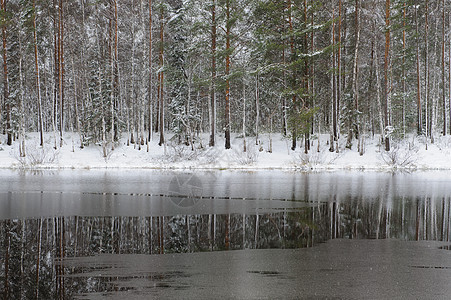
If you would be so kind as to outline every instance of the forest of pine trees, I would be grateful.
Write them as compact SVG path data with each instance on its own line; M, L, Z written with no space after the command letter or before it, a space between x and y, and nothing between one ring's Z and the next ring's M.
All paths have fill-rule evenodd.
M166 131L175 134L179 142L193 143L199 133L209 134L209 146L217 144L216 136L225 136L225 148L231 148L230 133L257 137L260 132L278 132L290 138L293 150L299 147L309 152L311 138L320 134L330 134L329 151L335 151L339 137L346 137L346 147L359 146L363 135L381 135L386 151L390 150L390 141L412 133L424 135L432 141L439 135L451 134L451 3L443 1L381 0L249 0L169 1L151 0L40 0L1 0L2 71L0 81L0 131L6 138L1 143L16 144L25 156L25 137L28 132L40 132L40 145L45 144L44 134L50 137L55 148L64 146L64 132L75 132L80 138L80 148L96 142L111 149L119 139L126 137L129 142L142 144L151 139L158 139L161 146L167 141Z

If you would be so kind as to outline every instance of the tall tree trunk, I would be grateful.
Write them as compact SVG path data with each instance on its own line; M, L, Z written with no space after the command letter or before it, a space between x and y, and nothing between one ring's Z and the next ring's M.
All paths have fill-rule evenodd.
M425 68L424 73L425 71L425 101L424 99L425 107L425 122L426 136L430 136L429 115L429 43L428 39L429 26L428 17L429 13L428 0L426 0L425 3L425 38L424 43L425 41L425 65L424 63Z
M335 39L335 6L336 5L332 4L332 24L331 41L333 48L331 58L332 63L331 82L332 94L331 92L332 108L332 122L330 140L330 146L329 151L334 153L334 145L338 138L337 122L338 123L337 116L338 118L337 111L336 84L336 63L335 44L336 40Z
M149 143L152 139L153 131L153 103L152 82L152 28L152 0L149 0L149 55L149 59L148 92L148 112L149 116L148 129L148 137Z
M135 64L136 66L135 59L136 61L135 54L136 44L135 42L136 38L135 27L133 23L132 28L132 38L131 69L132 72L131 77L131 98L129 101L130 106L131 110L131 120L130 139L130 143L134 144L136 148L136 146L135 141L136 116L135 111L136 113L136 93L135 84L137 80L135 78Z
M360 19L359 8L359 0L355 0L355 34L356 42L355 40L354 59L352 73L352 92L354 103L354 107L356 114L355 120L356 124L355 133L356 138L358 138L359 115L358 114L359 107L358 80L358 59L360 38L359 17ZM345 147L351 148L352 140L354 129L352 119L349 125L349 132L347 142L347 146ZM359 145L359 151L360 149L360 143Z
M434 143L435 139L434 135L437 131L437 126L439 115L440 91L439 84L440 86L440 71L436 71L437 72L433 72L432 86L431 113L431 125L430 129L431 133L431 143ZM439 46L440 39L435 37L434 44L433 53L440 53ZM440 18L435 18L435 28L433 36L439 37L439 29L438 29ZM435 55L433 65L438 66L437 70L439 70L441 67L440 57L436 56ZM437 5L437 12L439 9L440 5L438 0Z
M359 56L360 34L360 19L359 0L356 0L355 7L356 10L355 15L356 36L356 40L354 57L353 88L354 100L355 108L358 112L359 108L359 84L358 80L359 70L358 60Z
M111 55L111 93L110 102L111 124L110 122L111 128L111 149L114 150L115 134L116 130L115 125L115 109L116 94L117 96L116 89L118 88L117 81L117 71L118 49L118 17L117 0L113 0L112 5L113 3L113 15L114 37L113 35L114 40L112 44L113 48Z
M230 40L231 31L230 12L230 0L226 0L226 41L225 74L226 79L225 102L225 149L231 149L230 132L230 82L229 78L230 72L230 45L231 47Z
M303 108L308 110L310 105L309 100L309 77L310 73L309 60L305 58L304 62L304 66L302 82L303 88ZM304 135L304 153L307 154L310 149L310 143L309 132L310 131L306 130L303 135ZM307 29L308 27L307 0L304 0L303 6L304 14L304 25ZM303 37L303 51L308 54L308 40L309 36L306 32ZM313 36L313 31L312 34Z
M287 100L285 95L282 95L282 132L284 137L286 137L287 133ZM282 50L282 65L285 66L286 64L286 46L285 41L282 41L283 45ZM286 82L286 68L283 68L283 88L285 89L287 85ZM284 21L283 28L284 34L286 35L285 23Z
M41 91L40 80L40 76L38 60L37 36L36 15L36 6L35 4L36 0L33 0L33 12L34 10L33 19L33 28L34 48L35 62L36 82L36 86L38 101L38 120L39 124L40 140L40 144L41 148L44 144L43 129L43 123L42 104Z
M59 109L60 113L59 115L60 123L59 121L60 131L60 147L64 146L63 145L63 140L64 120L63 116L64 112L64 28L63 19L64 21L63 14L63 0L59 0L59 22L58 43L59 65L58 63L59 69Z
M25 142L25 107L24 109L25 101L24 81L23 68L23 62L22 39L20 34L18 35L19 53L19 89L20 93L19 98L19 105L18 109L19 115L19 153L20 157L26 157Z
M58 111L59 89L59 40L58 9L57 0L53 0L53 45L53 79L52 84L53 82L52 105L52 125L54 144L54 149L57 149L58 141L57 142L58 120Z
M141 97L140 106L140 114L139 118L140 122L139 128L140 130L139 134L140 138L140 145L145 145L145 118L146 88L146 73L145 62L143 59L141 68L140 91L140 99ZM141 14L140 23L142 32L145 33L146 29L145 25L144 8L144 0L140 0L140 16ZM142 46L142 53L145 53L146 49L145 43L143 41Z
M211 147L215 146L215 140L216 118L216 100L215 98L216 88L216 31L217 24L216 23L216 0L212 0L211 7L211 12L212 16L211 23L211 76L210 99L210 137L209 146Z
M77 86L77 79L75 74L75 70L74 61L72 57L72 72L73 76L74 94L74 107L76 123L76 129L78 133L80 140L80 148L82 149L84 148L83 137L81 130L80 120L78 102L78 98L77 91L78 93Z
M388 130L390 125L389 106L389 64L390 42L390 0L386 0L386 5L385 10L386 8L385 21L385 44L384 67L384 87L385 109L385 150L390 152L390 139Z
M102 129L101 127L102 133L101 131L102 137L102 145L103 157L106 159L108 155L107 150L106 132L106 128L105 113L103 109L103 97L102 78L102 74L101 65L99 62L98 67L98 91L102 108L101 115L101 123ZM98 33L97 26L96 28L97 46L99 55L101 54L100 39L100 34Z
M405 64L406 48L406 16L407 4L405 1L403 4L403 23L402 44L402 101L403 99L402 108L402 125L403 135L405 138L406 132L406 95L407 91L406 84L406 68Z
M259 136L259 127L260 111L259 86L259 76L257 71L256 77L255 90L256 108L256 116L255 125L256 140L255 142L257 146L259 142L259 140L258 142Z
M380 72L379 70L378 47L377 38L375 34L373 35L374 41L372 45L376 48L374 50L373 48L374 56L374 62L376 78L376 95L378 110L379 127L382 140L384 140L384 124L383 113L381 91L382 87L381 86ZM376 26L375 21L373 27L374 32L376 32Z
M313 60L311 63L309 75L309 87L310 93L311 95L315 95L315 64ZM313 135L315 130L320 134L321 132L321 123L316 121L316 115L312 118L311 127L311 134ZM311 32L310 43L310 47L311 53L315 53L316 52L314 31ZM314 18L315 12L312 8L311 13L311 20L310 22L311 28L314 28ZM315 97L311 97L311 107L316 107ZM317 125L317 129L315 129L315 123ZM319 139L318 141L318 146L319 144Z
M446 86L445 65L445 0L442 0L442 71L442 91L443 113L443 135L445 136L447 132L447 123L446 102Z
M423 130L422 107L421 96L421 88L420 71L421 73L420 67L420 63L419 34L418 13L418 9L415 5L415 14L416 36L416 65L417 71L416 75L417 85L417 132L418 134L422 134Z
M292 4L291 0L288 0L288 21L289 27L290 45L290 49L291 63L294 64L296 58L295 55L294 42L295 44L293 31L292 12ZM296 72L294 67L292 65L291 69L292 75L292 81L291 86L293 90L292 101L292 113L295 113L297 108L296 97L295 90L297 89L296 82ZM297 134L295 129L293 125L292 132L292 145L291 149L294 151L296 148L297 138Z
M449 53L448 55L449 59L448 66L449 70L448 79L449 80L448 84L448 88L449 96L448 94L449 100L448 99L449 105L449 125L450 123L449 129L450 135L451 133L451 40L450 38L449 47ZM448 24L451 24L451 14L449 11L448 14Z
M164 9L161 5L160 14L160 52L159 56L160 62L159 85L159 125L160 135L159 146L163 145L165 141L164 138L164 73L162 69L164 65L164 59L163 55L164 47Z
M337 60L337 71L336 94L336 106L337 122L336 127L337 125L337 134L336 139L338 142L339 135L340 125L339 127L340 112L341 92L342 80L341 71L342 73L341 66L341 53L342 47L341 43L342 29L342 0L338 0L338 30L337 35L338 39Z
M6 119L7 141L7 145L12 145L12 140L11 117L11 105L9 97L9 80L7 56L7 21L5 20L2 27L3 62L3 93L4 101L6 105ZM6 0L1 0L1 10L6 14ZM6 18L5 14L4 18Z
M245 152L247 151L246 138L246 84L243 79L243 118L242 123L243 145L243 152Z

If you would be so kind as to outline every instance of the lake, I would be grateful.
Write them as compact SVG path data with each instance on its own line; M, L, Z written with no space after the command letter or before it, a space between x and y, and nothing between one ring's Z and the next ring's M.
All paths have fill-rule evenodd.
M335 172L309 173L274 171L189 171L183 172L148 170L76 170L28 172L0 170L0 292L5 299L226 299L402 299L423 298L446 299L451 297L451 241L451 175L446 172L385 173L367 172Z

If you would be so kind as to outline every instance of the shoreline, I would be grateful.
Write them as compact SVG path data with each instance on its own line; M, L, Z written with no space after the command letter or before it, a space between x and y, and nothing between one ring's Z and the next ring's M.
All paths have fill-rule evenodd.
M43 147L38 146L38 133L31 133L27 136L25 157L20 156L17 142L10 146L0 143L0 170L23 170L27 171L42 170L163 170L184 171L277 171L313 173L320 172L350 171L357 172L408 172L437 171L444 172L451 171L451 137L438 137L435 144L424 143L420 137L411 137L398 141L391 152L384 152L377 137L366 140L364 154L360 155L355 146L351 149L346 148L344 139L339 140L339 152L329 152L328 135L321 135L312 141L311 150L307 155L302 149L291 150L286 138L279 134L266 135L262 134L258 146L248 138L247 152L243 152L243 138L234 135L232 142L232 149L225 150L222 144L223 138L219 138L215 147L205 146L206 137L200 136L200 142L194 145L194 149L183 144L168 143L165 147L158 146L157 141L152 141L147 145L128 144L124 138L114 146L114 151L109 145L106 158L100 145L92 144L81 149L76 134L66 133L64 146L56 149L52 147L48 139Z

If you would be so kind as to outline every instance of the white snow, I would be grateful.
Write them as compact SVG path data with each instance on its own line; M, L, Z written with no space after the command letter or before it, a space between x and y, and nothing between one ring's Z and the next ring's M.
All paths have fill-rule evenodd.
M142 145L140 151L138 145L127 146L124 138L116 145L113 151L109 145L108 157L104 158L101 146L92 144L80 150L77 133L64 133L64 146L55 150L52 146L53 133L45 134L46 144L43 148L39 146L38 133L28 133L26 141L26 156L21 158L19 154L19 142L14 142L12 146L5 145L6 137L0 134L0 168L24 169L65 169L134 168L177 169L253 169L310 170L413 170L451 170L451 136L436 137L433 144L422 137L411 137L400 142L392 141L392 151L386 152L380 142L379 136L365 138L365 152L361 157L357 149L357 143L355 139L351 149L344 148L346 136L340 139L338 152L329 152L328 134L320 136L320 146L318 152L318 139L314 139L309 154L304 154L299 140L297 151L291 151L291 140L283 137L279 134L272 134L273 140L272 153L269 153L269 134L260 134L259 146L255 142L255 137L246 138L247 152L243 152L243 139L233 135L232 149L224 150L224 137L217 136L215 147L208 147L208 134L203 135L196 142L194 151L188 146L170 142L165 146L158 146L158 136L155 134L154 140L149 143L149 152L146 145Z

